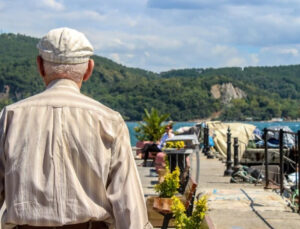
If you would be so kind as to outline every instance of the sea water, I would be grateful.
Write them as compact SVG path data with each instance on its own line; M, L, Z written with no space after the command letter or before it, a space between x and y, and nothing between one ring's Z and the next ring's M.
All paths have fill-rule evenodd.
M254 125L259 129L262 130L271 126L288 126L292 131L297 132L299 129L300 131L300 122L245 122L243 123L248 123ZM126 122L127 125L129 130L131 143L131 146L135 146L137 141L138 141L135 135L134 127L138 126L138 122ZM181 127L188 126L193 126L197 123L193 122L175 122L173 126L173 130L175 130Z
M131 143L132 146L135 146L137 141L138 141L135 135L136 135L135 130L134 132L134 127L138 126L138 122L126 122L127 125L129 130ZM175 130L181 127L188 126L193 126L197 123L193 122L174 122L173 129L174 130Z

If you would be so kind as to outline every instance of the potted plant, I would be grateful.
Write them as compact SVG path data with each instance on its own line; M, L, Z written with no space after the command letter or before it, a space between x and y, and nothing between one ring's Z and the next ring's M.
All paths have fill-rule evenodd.
M135 127L134 129L136 133L136 136L139 141L151 141L155 142L159 140L165 131L166 124L163 123L168 119L169 115L170 114L159 114L158 110L154 108L151 108L151 112L149 114L149 110L145 109L145 113L143 117L143 121L138 123L139 126Z
M152 107L150 112L146 109L145 108L145 113L143 117L143 121L139 122L137 127L134 128L136 135L135 135L139 141L136 144L137 149L136 154L141 157L141 150L139 149L143 148L146 143L154 143L159 140L165 131L166 124L163 123L168 119L169 115L170 114L159 114L158 110Z
M159 196L154 198L153 208L161 212L169 212L171 209L172 201L171 197L178 193L178 189L180 185L180 181L179 177L180 173L179 167L175 167L177 168L171 173L168 167L166 169L166 173L162 182L154 186L155 191L159 194Z
M166 143L166 147L164 148L169 149L167 148L176 149L181 149L185 147L185 145L184 141L167 141Z
M205 214L207 210L207 198L206 196L202 196L199 200L195 201L194 206L194 208L191 216L187 216L186 214L186 210L183 204L179 198L175 196L172 197L172 202L171 211L172 211L175 218L175 221L176 229L200 229L205 216Z

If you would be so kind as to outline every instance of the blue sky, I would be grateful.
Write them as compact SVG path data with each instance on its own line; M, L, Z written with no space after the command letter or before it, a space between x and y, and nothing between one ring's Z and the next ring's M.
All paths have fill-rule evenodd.
M300 0L294 0L92 0L0 0L0 31L18 33L39 37L43 36L51 29L58 27L70 27L85 33L95 48L95 53L109 58L124 65L158 72L172 69L238 66L264 66L296 64L300 64Z

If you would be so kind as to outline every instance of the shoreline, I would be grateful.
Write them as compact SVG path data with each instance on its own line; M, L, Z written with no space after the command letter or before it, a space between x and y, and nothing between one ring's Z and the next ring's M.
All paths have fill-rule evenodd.
M288 126L292 129L291 130L295 132L300 131L300 119L299 121L295 120L291 121L285 121L277 122L271 121L273 122L267 121L239 121L241 123L246 123L254 125L259 129L261 130L266 127L273 126L278 126L282 125L284 126ZM135 146L137 141L135 134L134 128L137 124L139 122L132 121L128 122L129 121L126 122L129 130L130 136L131 146ZM191 126L196 124L196 122L184 122L174 121L174 130L181 127L186 126ZM234 121L237 122L239 122L238 121Z
M276 120L229 120L223 121L219 120L215 120L213 121L218 121L226 123L227 122L266 122L270 123L275 122L287 122L285 123L292 122L300 122L300 119L295 119L297 120L284 120L280 121ZM171 120L175 123L199 123L204 122L211 121L213 120L205 119L197 119L193 120L181 121L177 121ZM138 121L124 121L127 123L134 123L143 122L140 120Z
M224 123L229 122L263 122L272 123L277 122L275 123L279 122L283 122L287 123L292 122L300 122L300 119L295 119L297 120L228 120L224 121L218 120L213 120L213 121L217 121L224 122ZM177 122L193 122L198 123L212 121L208 119L194 119L196 120L180 121Z

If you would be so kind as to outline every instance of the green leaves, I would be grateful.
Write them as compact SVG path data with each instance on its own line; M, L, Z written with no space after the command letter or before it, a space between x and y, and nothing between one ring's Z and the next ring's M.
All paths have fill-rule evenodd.
M12 103L12 100L8 98L4 98L0 99L0 110L1 110L6 106Z
M180 174L180 170L178 166L175 169L171 174L168 168L167 171L164 177L164 179L162 183L155 185L154 189L155 189L156 192L158 192L159 196L163 198L170 198L176 194L178 193L178 189L180 185L180 180L179 178Z
M171 209L175 218L175 221L176 229L199 229L202 222L204 220L205 214L207 210L207 198L206 196L202 196L199 200L195 201L193 210L192 214L193 215L188 217L185 212L185 208L184 206L178 197L174 196L172 198L172 203Z
M95 67L92 77L83 86L81 91L122 114L125 119L133 121L142 120L145 108L151 113L151 107L157 107L161 113L168 113L172 115L172 119L181 121L197 119L212 118L226 120L242 120L250 118L254 120L265 120L274 117L282 117L288 119L295 119L300 117L300 65L269 67L224 68L190 69L173 70L161 73L156 73L136 68L129 68L114 62L106 58L94 55L93 58L95 62ZM4 91L4 85L10 85L10 99L14 102L42 91L45 87L38 73L35 61L38 51L36 47L38 39L18 34L0 34L0 92ZM230 83L246 92L248 98L232 101L227 107L219 100L212 97L210 91L212 84ZM157 139L157 137L152 138L145 133L146 138Z
M151 108L151 112L149 113L148 109L144 109L145 113L143 117L143 122L138 122L139 126L134 129L136 132L136 137L141 141L147 140L155 142L159 140L165 131L165 127L166 125L162 123L165 122L169 116L169 114L159 114L158 110L154 108Z

